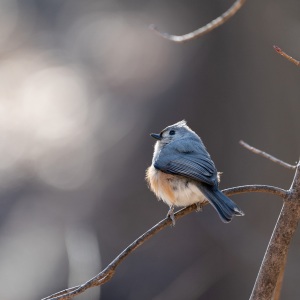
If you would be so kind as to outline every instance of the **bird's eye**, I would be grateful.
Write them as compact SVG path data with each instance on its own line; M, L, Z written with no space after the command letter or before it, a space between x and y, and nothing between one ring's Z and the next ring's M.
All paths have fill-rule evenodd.
M175 135L175 131L174 130L170 130L169 135Z

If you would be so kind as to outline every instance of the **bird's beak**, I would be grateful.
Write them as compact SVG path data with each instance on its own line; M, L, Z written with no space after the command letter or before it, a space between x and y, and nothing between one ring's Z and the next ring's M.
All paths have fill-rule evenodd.
M163 137L159 134L153 133L151 133L150 136L157 140L161 140L162 138Z

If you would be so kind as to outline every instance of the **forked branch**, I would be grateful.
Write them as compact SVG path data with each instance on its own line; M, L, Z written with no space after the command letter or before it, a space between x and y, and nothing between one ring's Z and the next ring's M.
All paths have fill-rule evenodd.
M282 282L285 265L289 247L298 225L300 218L300 164L298 163L292 185L288 192L288 196L284 199L284 203L276 224L265 254L250 298L250 300L271 300L275 292L276 297L279 297L278 292L280 292L280 286Z
M247 0L238 0L234 2L234 3L227 11L217 18L210 22L204 26L190 33L178 36L179 35L173 35L163 32L162 32L154 25L149 25L150 29L154 30L157 34L164 38L174 42L181 43L189 41L200 37L206 34L215 29L223 24L236 14L239 9L243 6L246 1Z
M283 197L284 203L273 232L266 251L254 286L249 300L279 300L287 258L288 250L300 219L300 162L295 166L290 165L272 156L241 141L240 144L254 153L262 156L282 166L292 169L297 169L291 186L285 197Z
M84 284L67 289L51 295L41 300L66 300L71 299L87 290L89 288L102 285L111 279L113 276L117 267L133 252L139 247L156 234L160 231L169 226L173 224L170 218L165 218L143 234L133 242L118 255L105 269ZM280 188L267 185L245 185L247 186L242 186L230 188L223 190L226 195L231 196L236 194L245 193L255 192L268 193L276 195L286 200L290 196L290 192ZM175 213L175 217L176 221L192 212L197 210L196 204L195 204L182 209ZM252 298L255 299L260 299L258 298Z

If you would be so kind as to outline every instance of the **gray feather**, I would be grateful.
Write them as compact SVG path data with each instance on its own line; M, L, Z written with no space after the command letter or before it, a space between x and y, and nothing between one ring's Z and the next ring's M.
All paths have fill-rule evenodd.
M184 176L197 181L204 182L210 185L218 184L217 177L217 171L214 164L204 146L200 144L199 140L192 140L180 139L169 144L162 148L158 156L154 162L154 167L166 173Z
M199 188L206 197L213 207L215 208L219 215L222 221L226 223L230 222L232 220L233 216L243 216L244 214L240 208L230 199L215 187L208 186L204 184L199 184L198 186Z

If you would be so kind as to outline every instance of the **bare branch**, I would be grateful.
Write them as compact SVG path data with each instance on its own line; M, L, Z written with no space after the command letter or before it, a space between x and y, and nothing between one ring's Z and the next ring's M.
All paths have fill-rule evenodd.
M234 2L234 3L227 11L220 16L204 26L190 33L179 36L175 35L171 35L167 33L162 32L154 25L153 24L148 27L153 30L159 35L164 38L174 42L181 43L189 41L200 37L206 34L225 23L228 20L241 8L246 1L247 0L238 0Z
M150 238L166 227L172 225L172 220L169 218L165 218L143 234L125 249L102 271L84 284L61 291L45 298L42 300L68 300L82 293L89 288L102 285L111 279L113 276L117 267L122 263L124 259ZM254 192L268 193L279 196L284 199L285 203L287 198L291 197L291 191L293 191L295 179L294 179L292 188L288 191L277 187L266 185L248 185L230 188L223 190L226 195L231 196L236 194ZM249 150L263 156L289 168L295 168L295 167L287 164L258 149L252 147L241 141L240 143ZM175 220L177 220L192 212L197 210L197 206L195 204L182 209L175 213ZM284 272L284 262L281 265L282 272ZM255 300L260 298L251 298L251 300ZM203 204L205 205L209 203L208 202Z
M106 268L93 278L81 285L64 290L42 299L43 300L66 300L71 299L76 296L82 293L86 290L92 287L99 286L105 283L110 280L113 276L117 267L122 263L124 259L149 239L160 231L169 226L173 224L170 218L165 218L143 234L132 243L117 256ZM288 193L284 190L276 187L264 185L250 185L246 186L235 187L223 190L226 195L231 196L237 194L251 192L260 192L273 194L279 196L283 198L287 197ZM174 215L176 221L181 218L188 214L197 210L196 204L194 204L178 211ZM205 206L208 202L204 204Z
M271 194L276 195L284 199L288 196L288 191L285 190L280 188L268 185L243 185L245 186L241 186L225 189L221 191L228 196L230 196L242 193L258 192L259 193L267 193Z
M276 286L278 286L278 280L280 280L280 273L284 271L285 262L290 244L297 228L300 218L300 163L298 163L296 171L292 185L288 193L273 232L260 268L255 284L250 297L250 300L259 300L263 299L268 300L272 299Z
M272 299L273 300L280 300L280 298L282 286L284 275L287 260L287 256L286 254L284 261L282 263L281 269L278 277L276 285Z
M278 159L271 155L265 152L253 147L241 140L239 143L244 147L252 152L268 159L286 168L291 169L296 169L296 166L288 164L288 163L281 161L283 160Z
M293 63L297 66L299 67L300 65L300 61L297 60L287 54L283 51L282 50L282 49L275 45L273 47L276 52L288 60Z
M79 288L80 288L80 286L77 286L67 289L61 291L53 294L49 296L42 299L43 300L53 299L54 298L60 296L65 295L74 291Z

